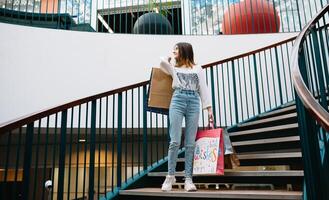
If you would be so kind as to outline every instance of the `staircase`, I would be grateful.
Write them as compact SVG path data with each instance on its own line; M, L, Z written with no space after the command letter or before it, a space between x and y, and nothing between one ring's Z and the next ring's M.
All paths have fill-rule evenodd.
M225 176L205 175L194 176L193 179L199 191L194 192L185 192L183 188L184 166L184 159L181 154L177 164L176 183L172 192L162 192L160 189L161 185L164 180L167 173L167 163L166 163L147 174L146 176L125 190L119 192L119 199L227 199L302 199L302 183L303 181L302 158L299 141L296 108L294 102L292 102L240 124L229 128L228 131L233 145L236 151L241 164L240 166L233 169L225 169Z

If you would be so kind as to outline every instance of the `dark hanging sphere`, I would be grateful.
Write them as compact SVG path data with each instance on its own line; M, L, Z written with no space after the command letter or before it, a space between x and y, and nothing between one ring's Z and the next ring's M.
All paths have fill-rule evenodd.
M162 15L158 13L155 13L151 12L153 13L148 13L144 14L138 18L134 25L133 32L135 34L171 34L172 30L171 25L167 18Z

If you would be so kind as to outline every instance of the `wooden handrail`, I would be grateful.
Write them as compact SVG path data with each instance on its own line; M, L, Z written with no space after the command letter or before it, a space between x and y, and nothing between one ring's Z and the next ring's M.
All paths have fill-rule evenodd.
M0 125L0 134L9 131L27 124L50 115L78 105L111 95L142 86L147 85L150 81L144 81L139 83L102 93L94 95L77 100L64 104L59 105L26 115L6 122L1 124ZM241 54L231 57L218 61L202 65L202 68L206 68L240 58L257 53L274 47L294 40L297 37L295 36L287 39L267 46L254 50Z
M247 56L263 51L274 47L288 42L292 41L296 39L296 35L285 40L269 45L258 49L241 54L227 58L226 58L222 60L210 63L203 65L202 64L202 68L206 68L217 65L224 63L241 58Z
M150 82L148 81L145 81L138 83L124 87L105 92L94 95L80 99L64 104L45 109L37 112L26 115L4 123L0 124L0 134L13 129L17 128L34 121L53 114L67 109L76 106L101 98L111 95L126 91L128 90L146 85Z
M298 95L303 103L305 107L321 126L328 132L329 130L329 114L316 100L308 89L303 79L299 68L298 57L299 51L300 53L302 43L305 39L309 31L325 13L329 11L329 3L314 17L311 20L303 29L299 35L298 35L292 50L292 57L291 61L292 71L292 78L294 86Z

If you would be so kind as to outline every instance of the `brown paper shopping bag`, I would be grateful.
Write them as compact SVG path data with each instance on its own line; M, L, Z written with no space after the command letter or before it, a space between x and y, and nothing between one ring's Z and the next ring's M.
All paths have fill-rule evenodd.
M148 107L153 108L169 109L170 103L172 96L173 92L172 85L172 77L164 72L159 68L152 68L152 72L151 76L148 103Z

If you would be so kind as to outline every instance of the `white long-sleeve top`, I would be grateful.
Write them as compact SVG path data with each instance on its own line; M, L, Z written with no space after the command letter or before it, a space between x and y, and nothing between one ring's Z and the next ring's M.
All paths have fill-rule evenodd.
M172 76L173 80L172 84L172 88L174 89L178 88L188 90L198 91L199 92L202 104L202 108L205 109L212 106L211 98L209 89L206 83L206 76L205 72L200 65L196 65L192 68L179 67L175 67L173 64L169 63L167 59L163 57L161 57L160 68L166 73Z

